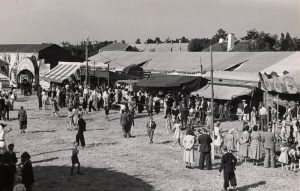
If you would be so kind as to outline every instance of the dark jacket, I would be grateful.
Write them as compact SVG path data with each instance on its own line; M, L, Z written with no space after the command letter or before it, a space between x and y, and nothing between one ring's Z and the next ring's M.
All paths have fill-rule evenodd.
M220 173L223 169L225 173L232 172L235 170L235 167L237 163L237 160L235 156L231 153L226 153L222 156L221 161L221 165L219 171Z
M35 181L33 173L33 170L32 165L30 161L26 162L25 162L21 171L22 173L22 181L28 191L30 189L32 185Z
M26 110L22 109L20 109L18 113L18 120L21 121L27 121L27 115Z
M210 144L212 143L212 139L211 139L210 135L206 134L203 134L199 136L198 141L200 145L200 152L209 152L211 151L211 147Z
M78 121L78 125L79 129L78 127L78 133L82 133L86 131L86 123L81 117Z
M120 122L121 126L127 126L129 124L130 120L128 114L124 112L124 113L121 114L120 118Z

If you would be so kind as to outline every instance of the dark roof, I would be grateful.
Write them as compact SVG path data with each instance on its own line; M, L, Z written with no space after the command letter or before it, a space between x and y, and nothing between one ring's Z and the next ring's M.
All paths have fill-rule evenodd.
M148 78L144 78L135 84L139 87L179 87L182 85L184 85L190 83L195 80L200 79L201 79L200 77L190 76L183 76L171 75L155 74L151 74Z
M226 52L227 50L227 42L223 42L221 43L216 43L211 46L213 52ZM204 52L209 52L210 50L210 48L207 48L202 51Z
M250 44L251 46L250 42L246 41L241 41L237 43L236 43L232 50L230 51L235 52L249 52L251 51Z
M99 52L108 51L126 51L130 45L126 43L114 43L110 44L100 49Z
M25 53L38 52L49 47L55 45L53 44L0 44L0 52L21 52Z

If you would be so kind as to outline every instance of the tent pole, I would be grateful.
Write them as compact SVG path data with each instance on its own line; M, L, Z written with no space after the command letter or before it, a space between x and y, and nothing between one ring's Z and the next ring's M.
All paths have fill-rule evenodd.
M212 114L211 119L211 131L212 141L213 139L211 146L212 144L211 149L211 158L213 159L215 158L214 149L215 151L214 146L214 94L213 83L214 85L213 78L213 60L212 49L210 45L211 64L211 116Z
M277 92L277 106L276 110L277 108L276 117L276 126L274 132L275 134L277 131L277 129L279 125L279 95Z

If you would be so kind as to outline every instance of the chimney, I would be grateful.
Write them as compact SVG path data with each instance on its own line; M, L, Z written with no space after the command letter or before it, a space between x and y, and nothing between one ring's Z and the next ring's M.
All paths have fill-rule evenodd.
M233 33L229 33L227 37L227 44L228 42L227 47L227 52L231 51L234 47L234 44L236 40L235 35Z

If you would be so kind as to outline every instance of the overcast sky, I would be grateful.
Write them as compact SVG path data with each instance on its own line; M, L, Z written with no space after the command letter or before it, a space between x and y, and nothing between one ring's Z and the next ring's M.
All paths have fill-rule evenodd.
M167 37L174 38L184 36L188 38L201 37L211 37L220 27L229 32L234 33L239 37L243 37L248 29L256 28L258 31L262 31L279 34L282 32L290 32L291 35L300 37L300 0L0 0L0 24L1 28L0 37L0 44L9 43L39 43L46 42L59 43L63 41L69 41L75 44L88 37L92 40L97 40L101 41L108 40L125 40L128 42L133 42L140 37L143 43L147 37L153 38L158 36L164 41Z

